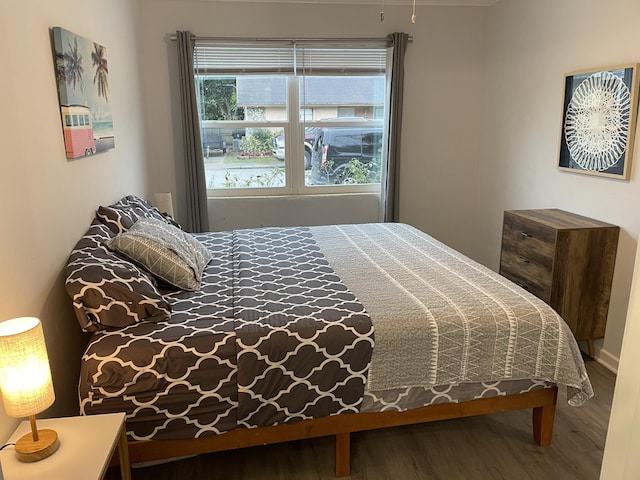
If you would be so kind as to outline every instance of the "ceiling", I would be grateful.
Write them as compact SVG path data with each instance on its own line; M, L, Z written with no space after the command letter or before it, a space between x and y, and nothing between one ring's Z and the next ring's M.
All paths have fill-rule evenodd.
M200 0L203 1L232 1L237 2L241 1L248 2L275 3L315 3L338 4L344 4L395 5L410 5L414 2L411 0ZM456 6L488 6L498 2L500 0L415 0L416 5L433 5Z

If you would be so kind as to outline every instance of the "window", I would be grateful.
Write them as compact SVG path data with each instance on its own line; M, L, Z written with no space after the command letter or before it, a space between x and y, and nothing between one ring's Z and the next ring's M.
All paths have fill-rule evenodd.
M338 107L337 110L337 117L341 118L346 117L355 117L356 115L355 107Z
M197 39L194 57L195 77L207 188L210 195L268 195L379 191L385 126L387 49L384 41L364 41L342 46L341 42L293 41L213 41Z

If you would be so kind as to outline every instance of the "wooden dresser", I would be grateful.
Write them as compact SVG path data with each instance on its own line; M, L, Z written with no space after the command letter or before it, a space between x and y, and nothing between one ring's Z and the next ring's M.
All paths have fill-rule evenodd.
M500 273L538 297L554 308L567 323L578 340L586 340L588 344L588 355L593 358L594 352L593 339L604 337L620 227L557 209L505 210L504 217L500 266Z

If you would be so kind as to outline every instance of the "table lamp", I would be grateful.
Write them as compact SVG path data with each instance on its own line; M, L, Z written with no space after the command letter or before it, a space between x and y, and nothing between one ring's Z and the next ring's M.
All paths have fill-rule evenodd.
M162 193L154 193L154 204L158 210L162 213L169 215L171 218L175 218L174 215L172 196L171 192L166 192Z
M42 326L38 318L30 317L23 317L0 322L0 387L6 413L13 418L29 417L32 432L25 435L16 442L15 449L16 459L25 462L34 462L50 456L58 449L59 443L57 433L53 430L37 430L35 416L53 404L55 397Z

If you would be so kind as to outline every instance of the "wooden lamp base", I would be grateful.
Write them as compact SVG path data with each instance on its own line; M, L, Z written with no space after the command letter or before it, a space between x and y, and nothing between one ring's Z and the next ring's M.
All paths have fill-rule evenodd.
M17 459L22 462L26 462L30 463L38 461L48 457L54 453L59 448L59 442L57 433L54 430L45 429L41 430L37 430L36 441L32 432L23 436L16 442L15 449L15 454Z

